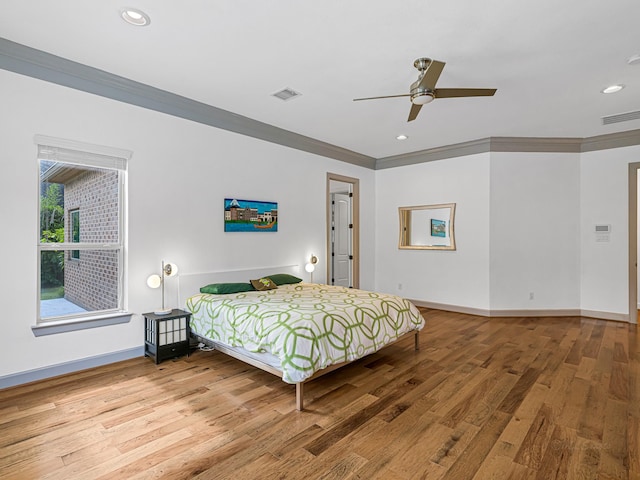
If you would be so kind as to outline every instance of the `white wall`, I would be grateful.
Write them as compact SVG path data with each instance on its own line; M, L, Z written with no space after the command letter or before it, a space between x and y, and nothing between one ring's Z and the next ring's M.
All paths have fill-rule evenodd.
M640 161L640 146L634 146L581 154L581 165L581 290L582 308L586 310L610 312L628 314L629 303L628 258L628 213L629 209L628 180L628 164ZM596 242L594 228L596 224L611 224L610 242Z
M2 108L0 119L0 168L3 173L0 194L0 217L6 229L2 235L3 273L0 277L3 348L0 352L0 377L140 347L143 343L142 318L138 315L126 324L34 338L31 327L36 322L36 264L38 175L34 135L39 134L132 150L133 155L129 165L128 308L138 314L157 308L160 291L146 288L145 277L158 271L162 259L173 260L183 273L303 263L310 252L325 252L325 195L327 171L360 179L362 239L374 239L374 171L243 136L0 70L0 104ZM277 201L279 209L278 233L223 233L223 201L224 197ZM374 288L374 242L364 240L360 247L362 288ZM325 259L320 258L314 279L325 281ZM175 286L167 281L167 298L175 298Z
M586 313L603 314L605 318L625 319L628 312L628 163L640 161L640 145L580 154L538 153L490 153L378 171L376 177L376 288L417 300L494 312L514 310L581 310ZM447 202L457 203L455 226L457 251L398 250L398 206L405 206ZM594 226L601 223L612 225L610 243L595 242ZM528 299L532 291L535 299Z
M416 300L481 309L489 309L489 257L490 209L489 195L490 177L490 157L488 153L376 171L376 288L381 291L397 294ZM455 223L456 251L422 250L398 250L399 232L399 218L398 207L456 202Z
M640 160L640 146L580 154L480 154L398 168L373 171L187 121L0 70L0 146L0 167L3 174L0 195L0 216L6 228L2 235L3 273L0 277L3 347L0 356L0 377L142 346L142 320L137 315L127 324L35 338L30 327L35 323L37 291L36 264L38 173L33 135L40 134L132 150L129 172L128 309L138 314L157 307L159 292L146 288L146 277L157 270L162 259L174 260L184 273L304 262L310 252L325 252L325 192L327 171L360 179L361 203L361 287L400 294L413 299L485 310L521 308L548 309L580 308L592 311L626 314L628 306L627 251L628 163ZM456 202L456 251L398 250L398 206ZM226 196L279 202L279 232L275 234L224 234L222 204ZM612 224L610 243L595 243L593 227L597 223ZM325 259L320 258L314 279L325 281ZM553 237L544 233L541 222L549 222ZM535 301L528 301L528 292L535 291ZM175 295L168 282L168 298ZM576 217L580 219L576 240ZM539 195L543 183L546 195Z
M539 153L491 153L491 230L490 234L491 280L491 310L554 309L577 309L580 303L580 262L579 239L580 212L579 197L579 154Z

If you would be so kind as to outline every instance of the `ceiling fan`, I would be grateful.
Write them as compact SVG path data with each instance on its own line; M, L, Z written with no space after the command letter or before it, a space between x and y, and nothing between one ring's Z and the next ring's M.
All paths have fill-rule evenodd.
M414 65L420 72L417 81L412 84L408 94L361 98L353 99L356 101L409 96L412 103L409 115L408 121L414 120L417 116L422 106L438 98L472 97L479 96L493 96L497 89L465 88L434 88L446 63L422 57L415 60Z

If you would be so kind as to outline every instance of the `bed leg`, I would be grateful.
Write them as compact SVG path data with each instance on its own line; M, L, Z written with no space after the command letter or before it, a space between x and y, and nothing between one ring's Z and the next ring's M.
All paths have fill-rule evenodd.
M299 382L300 383L296 383L296 408L299 412L303 410L303 383Z
M416 331L415 334L414 341L414 345L415 351L418 351L420 349L419 346L419 331Z

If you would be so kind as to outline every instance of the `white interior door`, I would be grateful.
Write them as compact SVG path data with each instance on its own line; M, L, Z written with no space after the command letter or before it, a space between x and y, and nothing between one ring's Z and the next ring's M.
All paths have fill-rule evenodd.
M327 173L326 214L327 284L344 286L350 288L360 288L360 275L359 268L360 262L359 243L360 239L359 226L359 179L329 172Z
M333 229L332 268L332 284L347 287L352 287L351 260L351 223L351 196L347 193L332 193L333 218L332 225Z

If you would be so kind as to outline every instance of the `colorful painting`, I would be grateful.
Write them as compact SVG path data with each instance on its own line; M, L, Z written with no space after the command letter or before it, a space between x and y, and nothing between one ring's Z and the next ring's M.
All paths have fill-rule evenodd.
M277 202L271 202L247 200L233 199L224 199L224 232L277 232L278 220L278 215Z
M444 221L435 219L431 219L431 236L438 237L446 237L446 222Z

